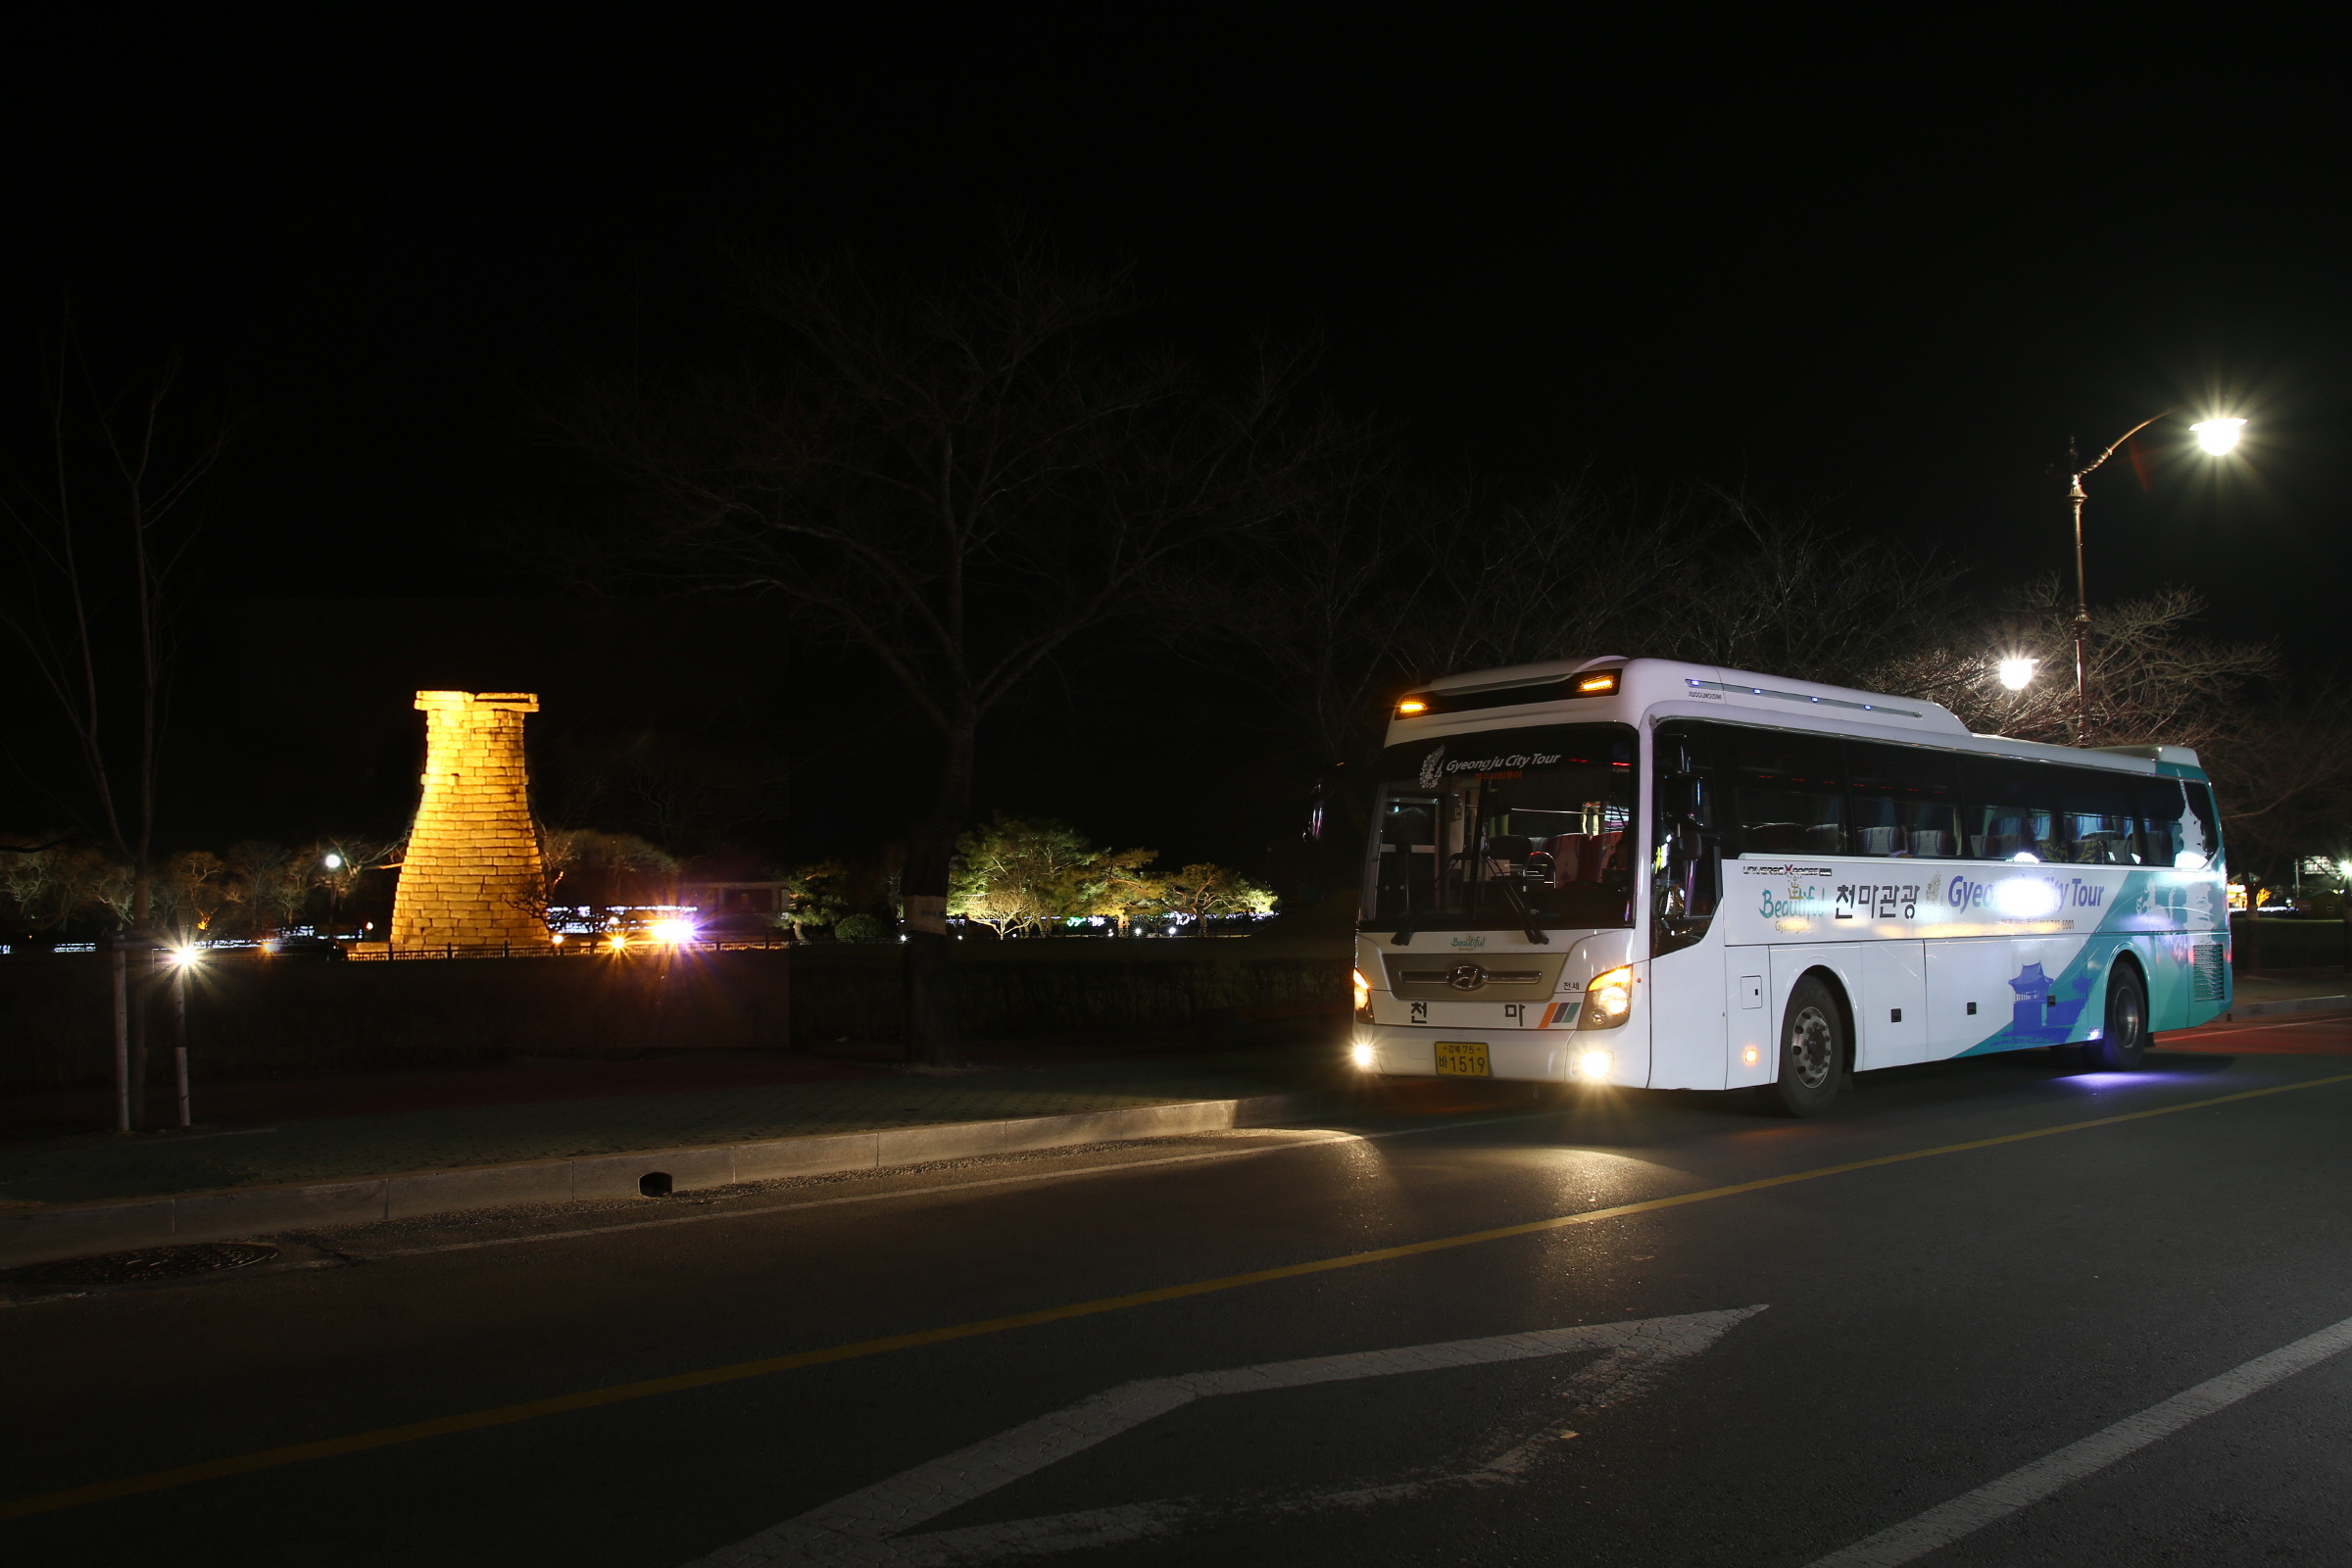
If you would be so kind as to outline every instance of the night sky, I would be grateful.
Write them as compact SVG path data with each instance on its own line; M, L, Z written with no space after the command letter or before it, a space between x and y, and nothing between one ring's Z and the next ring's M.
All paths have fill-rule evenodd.
M126 368L178 352L192 398L249 410L203 550L209 627L175 713L185 778L166 835L175 845L400 827L422 732L407 695L421 686L538 689L556 769L641 744L767 747L793 779L760 841L792 855L886 832L892 780L920 772L883 693L852 664L793 659L756 611L560 605L529 564L484 542L592 500L572 461L536 435L527 408L587 374L725 351L724 249L833 250L915 268L953 261L1012 210L1084 258L1135 261L1152 330L1215 361L1263 334L1323 344L1317 394L1389 422L1407 471L1514 489L1582 470L1651 486L1701 477L1955 554L1983 591L2066 562L2066 513L2048 467L2172 403L2252 418L2243 461L2225 469L2150 447L2147 482L2120 463L2095 477L2089 519L2093 600L2184 581L2210 595L2215 632L2280 637L2303 678L2343 664L2334 603L2347 559L2345 418L2352 409L2340 102L2309 40L2231 24L2142 21L2132 33L1998 35L1952 13L1936 33L1718 32L1695 11L1607 33L1574 11L1542 27L1459 33L1391 10L1288 26L1204 17L1086 28L1026 14L952 26L912 13L855 32L566 19L532 27L379 14L368 29L299 35L262 23L89 24L21 41L9 70L11 419L69 297L98 359ZM1249 861L1295 812L1294 784L1249 762L1246 728L1140 674L1158 698L1107 742L1096 687L1041 687L993 750L985 803L1066 814L1103 836ZM17 777L5 815L55 819Z

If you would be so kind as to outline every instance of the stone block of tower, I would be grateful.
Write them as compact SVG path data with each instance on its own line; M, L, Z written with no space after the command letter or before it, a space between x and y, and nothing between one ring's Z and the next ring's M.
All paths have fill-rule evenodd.
M389 943L394 953L437 951L536 951L551 946L541 907L545 896L542 858L529 806L523 739L523 716L538 710L535 694L421 691L414 705L427 714L427 754L420 800L397 883Z

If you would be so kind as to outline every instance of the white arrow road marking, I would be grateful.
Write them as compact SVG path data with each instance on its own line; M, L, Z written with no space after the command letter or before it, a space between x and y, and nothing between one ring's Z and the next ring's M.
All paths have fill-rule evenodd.
M1362 1506L1421 1494L1435 1485L1514 1482L1539 1452L1558 1441L1549 1418L1546 1432L1467 1473L1302 1497L1213 1500L1186 1497L909 1536L913 1528L1196 1399L1599 1350L1606 1353L1564 1386L1577 1415L1643 1393L1668 1366L1707 1348L1737 1324L1765 1307L1740 1309L1516 1334L1144 1380L1121 1385L866 1488L699 1559L691 1568L750 1568L763 1564L869 1564L889 1568L971 1563L1015 1552L1035 1553L1112 1544L1172 1531L1204 1513L1233 1511L1288 1512L1326 1506Z
M2010 1515L2109 1465L2268 1387L2352 1348L2352 1319L2346 1319L2218 1376L1924 1513L1818 1560L1810 1568L1896 1568Z

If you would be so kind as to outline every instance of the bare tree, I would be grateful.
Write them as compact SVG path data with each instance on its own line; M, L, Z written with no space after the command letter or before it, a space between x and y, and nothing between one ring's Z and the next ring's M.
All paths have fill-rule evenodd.
M949 849L970 813L976 738L992 711L1076 637L1126 608L1145 573L1204 534L1249 523L1278 510L1331 438L1324 431L1289 438L1285 397L1297 367L1271 362L1239 390L1215 391L1174 360L1139 352L1119 339L1133 297L1124 277L1073 270L1037 242L1008 233L969 271L940 287L885 281L849 264L747 266L747 301L764 338L745 370L653 397L624 393L564 412L570 438L632 482L646 507L629 542L576 557L590 578L768 596L787 609L791 627L856 647L891 676L939 748L937 786L909 835L904 878L910 1052L941 1064L956 1058L946 973Z
M1991 612L1953 617L1869 676L1877 688L1932 699L1954 710L1972 730L2062 744L2104 745L2173 744L2204 748L2238 729L2248 684L2278 673L2278 655L2272 644L2209 640L2193 634L2205 603L2194 591L2177 587L2102 609L2086 650L2087 717L2080 726L2072 681L2072 613L2055 574L2048 573L2002 599ZM2010 692L1998 680L1998 663L2007 659L2033 660L2039 674L2021 690Z
M2331 686L2293 692L2278 685L2282 664L2274 644L2202 638L2195 631L2205 604L2195 591L2177 587L2102 609L2090 629L2085 662L2086 713L2079 715L2073 684L2072 610L2054 573L2028 584L1987 612L1953 618L1940 634L1875 672L1870 685L1932 699L1954 710L1972 730L2054 743L2097 746L2169 744L2194 748L2214 780L2233 861L2241 865L2280 862L2298 855L2345 849L2352 810L2352 697ZM2008 691L1997 677L2004 659L2034 660L2038 673L2023 689Z
M1171 638L1178 650L1254 680L1283 723L1315 747L1312 765L1361 761L1376 750L1394 699L1410 686L1453 671L1613 653L1669 657L1842 682L1912 648L1923 626L1934 625L1956 573L1947 563L1836 533L1806 513L1777 513L1716 486L1679 486L1651 500L1633 487L1606 488L1586 475L1526 502L1416 490L1372 479L1233 543L1212 563L1162 582L1165 624L1216 628L1218 635Z
M175 375L169 367L127 391L101 389L69 320L44 374L47 419L39 458L11 463L1 499L24 568L0 592L0 614L67 726L85 781L88 825L130 870L131 894L124 924L142 934L151 922L154 900L154 833L169 692L187 549L198 527L198 491L225 450L227 427L213 427L185 440L166 413ZM118 1094L133 1125L143 1118L145 1051L140 1017L118 999L119 1054L129 1077Z
M2299 857L2322 853L2340 862L2352 849L2352 701L2339 687L2326 686L2313 691L2273 693L2266 699L2234 702L2230 719L2207 730L2199 755L2213 780L2232 863L2278 867Z

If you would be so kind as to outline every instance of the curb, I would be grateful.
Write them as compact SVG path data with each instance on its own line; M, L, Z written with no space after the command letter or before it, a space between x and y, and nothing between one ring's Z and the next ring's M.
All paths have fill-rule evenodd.
M296 1227L344 1225L529 1204L637 1198L647 1176L667 1176L670 1191L681 1192L792 1176L877 1169L946 1159L1269 1125L1317 1113L1329 1102L1325 1093L1297 1093L992 1121L950 1123L396 1174L347 1181L221 1190L159 1198L64 1204L0 1214L0 1269L163 1245L232 1240Z
M2291 1012L2340 1010L2352 1009L2352 996L2305 998L2264 1003L2254 1003L2237 1005L2224 1014L2224 1021L2232 1021L2241 1013L2249 1017Z

